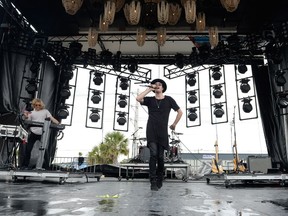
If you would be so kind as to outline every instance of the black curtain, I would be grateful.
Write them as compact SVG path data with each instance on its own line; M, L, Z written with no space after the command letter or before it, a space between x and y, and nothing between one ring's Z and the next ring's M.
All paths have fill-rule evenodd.
M23 78L29 76L31 72L29 69L31 64L29 57L31 55L31 51L22 52L20 53L13 50L2 47L0 51L0 120L0 124L9 125L20 125L21 115L26 105L20 97L29 97L29 95L25 89L25 82L23 82ZM37 96L43 100L47 108L55 118L56 109L57 109L56 103L59 77L59 70L55 70L54 62L46 56L41 62L43 77L42 75L42 80L39 81L40 83L39 95ZM51 134L50 136L44 164L46 168L50 160L54 158L57 142L57 130L51 130Z
M287 132L284 129L283 118L286 118L282 115L280 115L275 95L276 95L275 88L273 84L273 73L270 72L268 66L261 66L252 64L252 68L253 74L255 81L256 90L258 99L260 113L268 152L268 154L271 158L272 162L274 168L281 168L288 171L287 153L285 137Z

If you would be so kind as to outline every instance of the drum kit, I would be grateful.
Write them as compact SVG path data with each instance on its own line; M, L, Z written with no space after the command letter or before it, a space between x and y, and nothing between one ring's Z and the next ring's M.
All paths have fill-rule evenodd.
M164 155L164 162L171 163L182 163L183 161L181 158L181 151L180 144L181 142L179 138L179 135L183 135L183 133L178 133L172 130L171 135L172 136L169 135L170 142L169 143L169 151L165 150ZM144 146L142 142L146 142L148 140L145 138L137 138L139 139L135 139L141 144L138 147L138 155L137 155L129 161L131 162L138 163L149 163L150 153L149 149L146 144Z
M171 141L169 143L169 151L166 151L165 154L165 162L173 163L177 162L178 163L184 162L183 161L181 158L181 151L180 144L181 142L178 136L181 135L183 135L183 133L178 133L173 130L172 129L171 136L169 136L169 137Z

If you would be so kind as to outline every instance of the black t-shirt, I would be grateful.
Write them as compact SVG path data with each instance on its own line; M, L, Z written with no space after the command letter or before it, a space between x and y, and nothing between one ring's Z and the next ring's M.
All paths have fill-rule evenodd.
M169 115L172 108L175 112L176 111L180 108L176 102L172 97L166 95L164 98L159 100L154 97L144 97L144 100L142 104L148 107L148 112L149 116L148 118L146 132L146 136L148 144L148 148L150 142L155 142L160 144L167 150L169 150L168 129L168 127Z

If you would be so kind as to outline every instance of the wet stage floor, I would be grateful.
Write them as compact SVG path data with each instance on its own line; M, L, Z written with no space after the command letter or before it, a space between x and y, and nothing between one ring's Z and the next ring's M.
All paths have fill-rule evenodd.
M206 181L195 181L190 180L186 182L179 180L173 180L169 179L165 180L163 187L158 191L151 191L148 179L134 179L118 181L118 178L101 178L100 181L94 180L88 182L84 179L78 179L74 180L68 178L66 184L60 185L57 181L42 179L38 180L32 179L21 180L14 182L8 179L0 179L0 215L26 216L53 215L66 216L71 215L92 216L97 215L142 216L170 216L189 215L222 216L257 215L261 216L265 215L282 216L288 216L288 187L282 187L278 185L252 186L235 185L230 188L226 188L222 183L213 183L207 184Z

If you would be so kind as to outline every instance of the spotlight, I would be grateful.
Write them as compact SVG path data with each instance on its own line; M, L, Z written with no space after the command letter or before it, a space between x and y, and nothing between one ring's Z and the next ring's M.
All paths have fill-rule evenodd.
M197 98L196 93L197 93L194 89L193 91L189 91L188 94L189 94L188 99L189 102L193 104L199 99Z
M231 50L238 51L239 51L240 47L241 49L241 44L239 36L236 34L232 34L231 36L227 37L228 46Z
M287 108L288 104L288 102L287 93L282 92L278 94L277 102L279 107L284 109Z
M248 93L249 92L251 88L249 84L247 83L251 80L247 78L242 79L240 80L241 86L240 84L240 89L242 92L243 93Z
M126 113L122 112L120 112L119 111L117 120L118 124L122 126L123 125L125 125L126 121L126 116L125 118Z
M215 81L220 80L221 76L222 78L222 72L221 74L220 67L218 66L214 67L212 69L213 73L212 71L212 77Z
M197 109L195 108L189 108L188 113L188 119L191 121L195 121L198 117L197 112L196 114Z
M127 105L127 96L122 94L120 96L119 94L119 99L118 104L120 107L121 108L125 108Z
M95 65L96 63L96 56L97 58L96 50L91 48L88 48L88 52L86 54L86 60L88 65Z
M285 75L285 72L281 70L278 70L276 73L275 77L275 81L278 87L279 86L284 86L286 83L286 79L284 75Z
M195 86L196 82L196 77L195 79L196 75L195 73L191 73L193 74L188 74L188 81L187 82L189 86Z
M29 112L33 111L33 106L32 108L31 100L29 99L25 99L22 101L26 104L25 109L25 110Z
M138 63L136 59L135 58L131 58L129 61L128 66L128 70L132 73L133 73L138 70Z
M217 118L221 118L224 114L225 113L222 107L224 106L221 104L215 104L214 107L215 108L213 114L214 112L215 117Z
M121 51L116 51L118 52L114 55L114 59L113 68L116 72L117 71L121 72Z
M67 99L71 96L70 88L67 84L66 86L63 86L60 92L60 96L64 99L66 100Z
M192 67L197 65L198 64L197 61L198 63L198 58L197 49L198 48L194 47L193 46L192 51L189 57L189 60Z
M101 98L100 91L96 90L95 91L94 89L93 94L91 98L91 101L95 104L99 104L101 100Z
M121 83L120 84L120 88L123 90L127 90L129 86L128 81L128 79L126 78L120 78Z
M247 71L248 70L246 65L244 64L239 64L238 67L238 72L242 74L245 74Z
M222 97L223 93L222 89L221 91L222 85L216 85L212 87L214 88L213 93L214 97L218 99Z
M199 57L203 62L207 60L210 56L210 50L211 52L210 47L207 43L205 45L205 43L199 47L198 48L199 53L198 55Z
M89 117L92 122L98 122L100 118L99 111L98 109L94 108L91 109L91 115L90 113Z
M28 46L29 41L30 37L29 34L25 33L26 32L21 32L19 37L18 40L19 40L18 42L18 46L23 48L27 48Z
M76 58L80 56L81 56L81 52L82 48L83 45L81 43L74 41L70 43L69 48L69 53L72 58Z
M68 64L67 64L65 65L64 65L62 69L61 74L62 81L71 80L73 77L74 76L73 69L72 65Z
M27 80L28 84L26 85L25 90L30 94L36 94L34 93L38 90L37 81L35 79L34 79Z
M58 118L61 119L65 119L69 116L69 112L67 108L70 108L66 105L60 105L60 107L57 113Z
M105 65L109 65L112 64L112 56L113 56L112 52L111 52L108 50L103 50L102 52L101 50L100 57L101 62Z
M39 72L40 66L40 61L38 59L34 59L36 60L33 60L31 66L30 67L30 71L35 74L37 74Z
M276 44L272 42L271 42L267 44L265 48L265 52L267 59L272 61L273 64L279 64L283 61L280 49L277 44Z
M99 86L100 85L104 82L103 81L102 74L101 73L96 71L94 74L94 76L93 80L94 84Z
M178 68L182 69L184 66L184 55L180 53L177 53L175 56L175 63Z
M250 102L253 100L249 98L245 98L242 100L243 104L242 108L245 113L250 113L253 109L253 108Z

